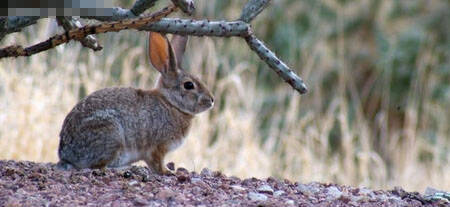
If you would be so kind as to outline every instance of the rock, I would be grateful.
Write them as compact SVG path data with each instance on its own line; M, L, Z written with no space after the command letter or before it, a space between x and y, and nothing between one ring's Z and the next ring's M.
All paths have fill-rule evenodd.
M271 186L270 186L266 184L265 185L261 185L261 186L257 188L257 191L260 193L264 193L271 194L271 196L274 192L274 191Z
M212 174L211 170L207 169L209 168L204 168L203 170L202 168L201 175L201 176L210 177L212 176Z
M247 189L243 187L238 185L232 185L230 186L233 190L238 191L243 191Z
M327 195L334 199L337 199L341 197L343 193L336 187L335 186L331 186L327 188Z
M363 195L361 196L366 197L366 199L370 199L375 197L375 195L373 191L369 189L362 187L364 188L360 188L359 193L360 191L360 195Z
M287 205L293 205L296 203L292 200L288 200L284 203Z
M149 205L149 202L146 200L142 198L135 198L134 203L135 206L138 206Z
M124 172L123 175L124 178L131 178L132 177L132 173L131 172L127 170L127 171Z
M201 182L202 181L201 178L199 178L193 177L192 179L191 177L191 182L195 184Z
M136 180L133 180L128 183L129 186L133 186L139 184Z
M319 192L320 191L317 187L303 184L299 184L297 187L297 190L303 194L307 196L311 196Z
M169 170L174 171L175 169L175 164L172 162L168 162L170 163L166 163L168 164L166 165Z
M165 200L169 198L173 198L174 197L176 193L173 191L166 187L166 188L163 189L156 194L155 197L162 200Z
M286 191L280 190L275 191L273 194L275 197L278 197L286 193L284 192Z
M253 201L265 201L269 198L265 195L260 193L259 193L252 192L248 193L248 198Z

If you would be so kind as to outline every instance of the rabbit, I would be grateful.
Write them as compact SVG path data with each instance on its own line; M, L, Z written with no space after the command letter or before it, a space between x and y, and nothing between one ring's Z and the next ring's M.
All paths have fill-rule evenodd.
M159 174L169 173L164 164L164 158L167 153L177 148L183 141L187 134L194 116L213 107L214 103L214 98L203 82L180 67L188 36L174 35L170 43L164 35L154 32L149 32L148 55L151 63L160 74L154 89L148 90L120 87L105 88L92 93L77 103L64 120L60 135L60 140L58 152L59 160L57 166L64 169L72 169L118 167L125 167L135 162L143 160L152 172Z

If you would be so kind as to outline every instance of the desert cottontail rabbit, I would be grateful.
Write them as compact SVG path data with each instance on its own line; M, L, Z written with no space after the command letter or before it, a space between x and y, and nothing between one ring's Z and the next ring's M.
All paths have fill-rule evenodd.
M194 115L207 110L213 106L213 97L204 84L195 77L179 67L184 53L187 37L174 35L170 44L165 36L158 33L150 32L149 37L149 57L152 64L161 74L155 88L151 90L144 90L132 88L122 88L118 87L102 89L91 94L80 101L65 118L60 135L60 141L58 153L60 159L58 166L67 169L72 167L77 169L88 168L121 167L143 159L152 171L158 173L165 173L164 160L166 153L174 149L182 143L187 133Z

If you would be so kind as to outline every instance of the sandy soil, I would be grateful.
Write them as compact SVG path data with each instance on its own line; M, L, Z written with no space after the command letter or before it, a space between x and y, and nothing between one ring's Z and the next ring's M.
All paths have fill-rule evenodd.
M418 193L406 192L399 188L387 191L375 190L328 184L317 183L303 184L273 178L261 179L252 178L248 179L242 179L235 177L228 177L220 173L204 169L200 173L190 172L180 167L171 175L161 176L150 174L147 168L134 166L126 169L120 169L65 171L57 169L54 164L42 163L7 161L0 161L0 206L448 206L449 204L442 201L430 201Z

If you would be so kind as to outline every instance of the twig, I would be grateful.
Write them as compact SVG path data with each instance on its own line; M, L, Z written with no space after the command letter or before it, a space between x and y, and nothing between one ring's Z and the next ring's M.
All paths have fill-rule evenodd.
M142 13L149 8L153 6L157 0L137 0L131 9L125 9L118 7L112 9L112 16L83 16L80 18L96 19L102 21L117 21L125 19L134 18L138 17ZM9 17L0 17L0 41L8 34L21 31L22 27L23 28L34 24L43 17L37 16L13 16ZM172 0L172 2L180 8L184 12L191 15L195 9L193 6L193 0Z
M268 64L271 69L275 71L278 75L288 83L295 89L302 94L307 93L308 90L307 87L301 78L290 69L286 64L276 57L275 53L274 53L265 46L263 42L256 38L254 34L245 37L245 39L250 48L257 53L260 58Z
M271 0L249 0L245 6L244 7L240 18L238 19L248 23L252 21L255 17L267 7Z
M10 17L1 17L0 20L0 39L1 41L4 37L4 36L10 33L17 32L21 31L22 28L30 25L35 24L40 17L30 16L12 16Z
M81 28L82 26L80 22L75 18L70 16L58 16L56 18L59 24L63 27L65 31L69 31L75 28ZM96 38L92 35L88 35L80 40L83 46L93 49L94 51L98 51L102 49L102 46L97 42Z
M130 12L136 16L138 16L142 13L149 8L154 6L157 0L137 0L134 4L130 10Z
M167 7L166 7L161 10L154 13L147 17L141 17L133 19L128 19L114 22L110 22L104 23L97 25L91 25L65 32L64 34L57 35L52 37L45 41L23 49L23 47L19 46L11 46L1 49L0 50L0 58L9 57L25 56L29 56L55 47L61 44L66 43L74 39L76 40L80 40L88 35L110 32L115 32L131 28L136 29L141 27L149 23L157 21L160 19L177 10L177 6L172 5Z
M240 21L234 21L230 22L222 21L196 20L189 19L169 18L164 18L159 21L146 25L137 30L152 31L164 33L168 33L184 35L201 36L215 36L220 37L241 36L243 37L249 35L251 32L250 25L244 22Z

